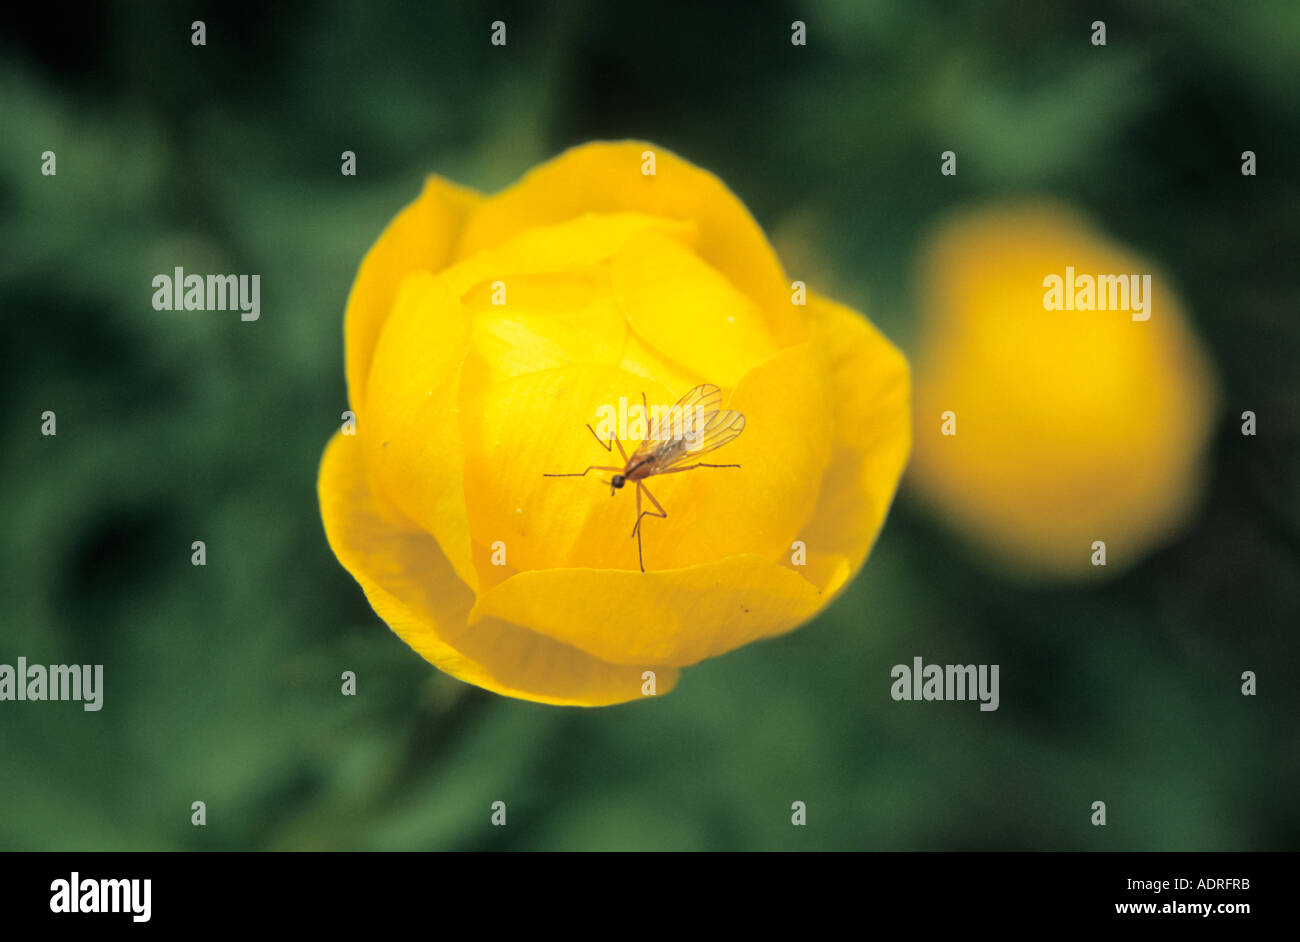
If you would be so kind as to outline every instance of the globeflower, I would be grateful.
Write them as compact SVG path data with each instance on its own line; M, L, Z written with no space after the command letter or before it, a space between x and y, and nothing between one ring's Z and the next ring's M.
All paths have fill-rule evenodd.
M345 366L352 423L335 434L322 459L317 487L328 542L382 619L410 646L445 673L504 695L553 704L604 705L665 693L675 685L679 668L797 627L825 607L862 564L884 520L910 447L908 368L900 353L861 315L788 280L761 229L719 179L651 143L621 142L582 145L537 168L496 196L485 196L433 176L363 258L345 314ZM740 467L694 468L644 479L666 515L638 517L632 490L610 482L641 444L636 435L612 443L604 417L670 405L703 386L710 408L743 416L723 448L703 460ZM558 479L596 464L609 469Z
M1169 277L1151 262L1105 236L1078 213L1059 204L1041 203L981 209L950 218L930 240L922 265L920 345L917 358L915 457L909 477L916 494L996 567L1021 578L1056 580L1100 577L1129 567L1186 525L1196 507L1203 476L1204 454L1218 402L1212 366L1191 328Z

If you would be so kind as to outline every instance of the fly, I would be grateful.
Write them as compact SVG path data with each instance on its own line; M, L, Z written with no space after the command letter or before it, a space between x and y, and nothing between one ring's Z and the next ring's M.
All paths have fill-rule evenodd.
M667 513L643 483L652 476L678 473L699 468L739 468L740 464L710 464L694 460L721 447L735 438L745 429L745 416L736 410L721 410L722 393L718 386L702 384L688 391L667 413L672 419L680 418L665 438L661 427L658 437L647 436L629 457L619 439L611 434L609 442L602 441L590 424L586 426L602 447L611 453L616 444L624 462L623 466L590 466L582 472L566 473L543 473L546 477L584 476L594 469L615 472L609 481L611 496L629 483L635 484L637 499L637 518L631 534L637 538L640 569L645 573L640 526L645 516L667 517ZM642 493L648 500L655 510L642 510ZM645 416L649 419L648 403Z

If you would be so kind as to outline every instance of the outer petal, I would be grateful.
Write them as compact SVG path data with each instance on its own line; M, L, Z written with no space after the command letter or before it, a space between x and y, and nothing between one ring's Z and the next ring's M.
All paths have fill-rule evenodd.
M498 617L522 624L606 660L627 664L659 663L686 666L754 641L793 629L813 615L827 598L797 573L757 556L741 556L683 569L647 572L621 570L557 569L519 573L482 594L470 619Z
M676 682L677 670L652 664L620 666L599 660L568 646L495 618L482 618L469 628L466 618L474 598L472 592L458 579L435 541L427 535L395 531L380 514L368 486L359 439L336 434L327 448L321 463L318 490L327 539L340 562L358 580L374 610L415 650L440 669L464 681L504 695L553 704L598 706L642 698L642 669L655 670L658 694L669 691Z
M510 275L533 275L570 272L598 263L621 251L629 243L650 234L686 245L692 245L697 237L697 228L693 223L636 212L620 212L604 214L587 212L577 217L539 226L514 229L502 243L458 262L447 271L449 282L458 294L462 294L475 284Z
M778 344L785 345L804 339L805 331L801 310L789 304L789 285L773 250L747 209L718 178L658 146L638 141L588 143L574 148L529 172L516 184L492 198L470 220L455 252L459 259L499 244L519 229L569 220L588 212L638 211L672 219L696 221L699 225L698 254L759 305ZM654 151L657 167L654 175L642 174L643 152Z
M831 595L860 567L877 536L893 498L911 448L910 379L906 358L872 325L854 310L810 292L807 307L813 327L813 344L822 357L831 388L831 417L834 428L834 442L815 512L800 535L808 550L807 576Z
M368 413L359 426L371 484L382 497L381 509L390 502L438 541L460 578L472 587L478 586L464 496L464 452L458 419L461 366L469 343L470 317L449 289L444 277L418 272L406 278L376 351L367 393Z
M345 318L345 360L350 402L357 413L361 414L369 369L375 346L404 276L416 270L438 271L451 261L453 248L470 214L482 202L482 195L436 176L429 176L420 196L397 215L362 260L347 303Z

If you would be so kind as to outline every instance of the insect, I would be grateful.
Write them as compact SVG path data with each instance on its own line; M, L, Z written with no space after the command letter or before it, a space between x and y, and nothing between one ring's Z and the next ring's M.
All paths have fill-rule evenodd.
M737 411L720 409L722 394L718 386L703 383L688 391L666 412L673 422L661 422L656 436L648 435L629 457L621 441L611 433L609 442L602 441L590 424L586 426L602 447L611 453L615 444L624 462L623 466L590 466L582 472L564 473L543 473L547 477L584 476L593 470L615 472L609 481L611 496L629 483L636 485L637 517L632 532L638 543L638 559L641 571L645 572L640 528L644 516L667 517L667 512L645 486L645 479L656 475L673 474L700 468L739 468L740 464L710 464L695 460L735 439L745 429L745 416ZM642 510L642 493L648 500L655 510ZM648 422L650 409L642 392Z

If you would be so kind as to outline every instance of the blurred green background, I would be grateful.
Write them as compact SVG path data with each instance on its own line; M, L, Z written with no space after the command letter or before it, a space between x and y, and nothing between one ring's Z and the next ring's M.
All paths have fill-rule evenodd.
M1295 274L1300 218L1300 6L1290 0L1238 4L803 2L730 9L604 3L463 5L110 3L6 26L0 42L0 273L4 333L0 662L104 663L104 710L89 714L73 703L0 703L0 849L1278 849L1298 846L1300 762L1300 295ZM1205 504L1192 530L1134 570L1099 587L1028 589L998 580L902 493L864 573L815 624L685 671L677 691L657 701L597 710L551 708L496 697L437 673L387 630L325 544L314 491L318 460L346 405L342 358L342 306L361 256L429 171L492 192L572 143L628 136L650 139L719 174L752 209L793 273L866 312L904 349L914 348L911 268L926 229L947 210L989 197L1051 193L1088 209L1108 231L1169 269L1222 376L1225 402ZM919 654L934 662L1001 664L1001 709L891 701L889 667ZM262 315L153 311L151 278L174 268L262 275ZM1237 434L1241 409L1261 415L1257 439ZM959 176L939 176L939 153L958 151ZM493 19L508 22L508 47L488 45ZM1259 696L1241 697L1239 674L1258 671ZM359 696L340 696L341 671L357 671ZM494 800L509 803L508 827L488 825ZM1089 825L1091 801L1107 802L1108 827ZM1258 177L1238 173L1244 149L1258 152ZM339 175L341 151L356 151L358 176ZM207 47L190 45L191 20L206 20ZM57 411L57 438L38 434L44 410ZM794 19L808 23L808 46L790 46ZM1094 19L1107 21L1108 46L1088 42ZM207 567L189 564L194 539L207 541ZM190 826L192 801L207 802L207 827ZM808 826L790 826L793 800L807 802ZM40 175L43 150L57 152L57 177Z

